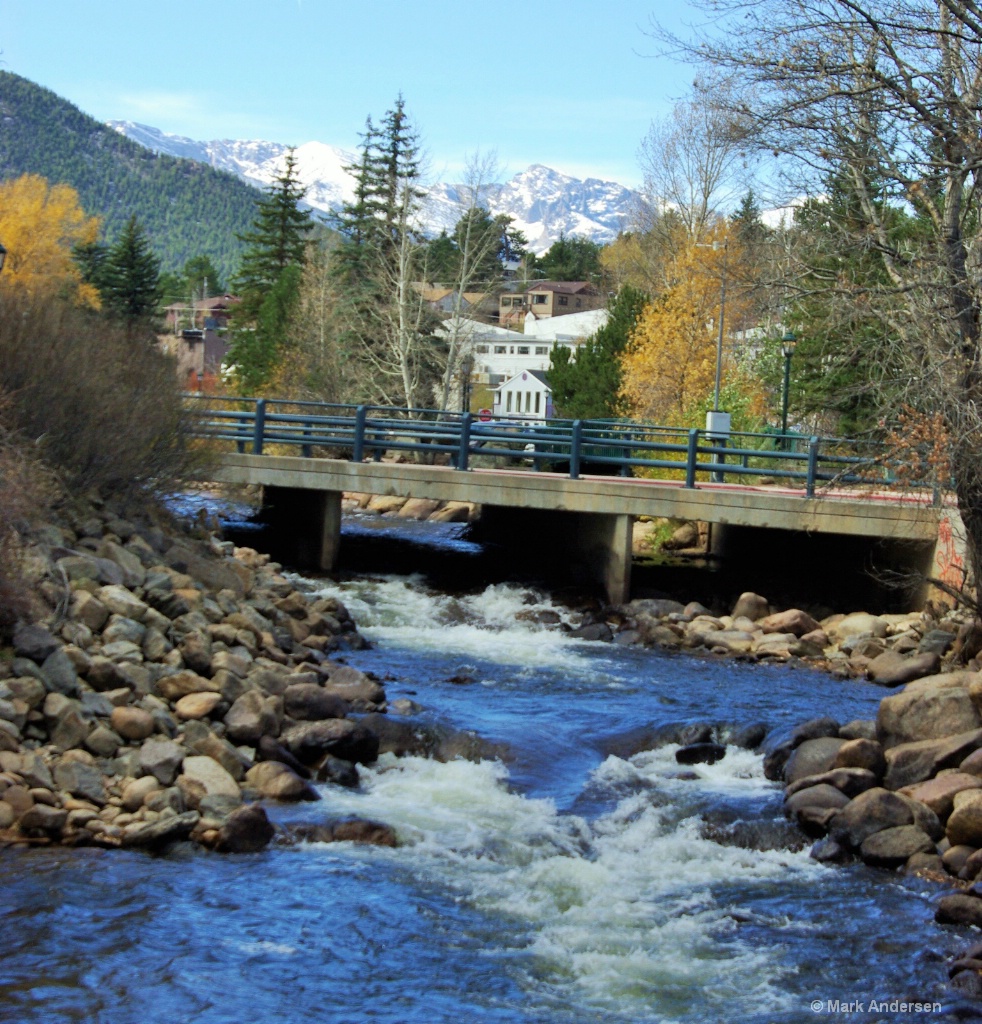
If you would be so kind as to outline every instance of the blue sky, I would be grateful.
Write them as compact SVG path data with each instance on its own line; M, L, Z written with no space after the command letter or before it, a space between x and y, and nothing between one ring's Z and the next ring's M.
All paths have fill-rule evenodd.
M470 152L494 150L507 174L538 162L581 177L589 175L637 184L637 149L653 117L661 116L688 87L693 71L654 54L656 44L644 33L652 15L675 22L687 14L684 1L669 5L662 0L541 0L531 3L501 0L493 5L451 0L154 0L0 0L0 66L52 89L98 119L129 119L194 138L261 138L295 145L313 139L353 149L367 115L382 115L400 90L418 127L434 177L452 176Z

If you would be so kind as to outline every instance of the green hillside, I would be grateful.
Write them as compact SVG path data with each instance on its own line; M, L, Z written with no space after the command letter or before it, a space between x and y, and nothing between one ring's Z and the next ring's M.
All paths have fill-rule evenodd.
M257 191L230 174L193 161L157 155L88 116L58 95L17 75L0 71L0 181L31 173L40 174L52 183L66 182L76 189L86 212L102 217L104 238L111 243L131 215L135 214L147 231L164 270L178 271L191 256L208 255L227 281L237 268L242 246L235 234L247 230L254 215Z

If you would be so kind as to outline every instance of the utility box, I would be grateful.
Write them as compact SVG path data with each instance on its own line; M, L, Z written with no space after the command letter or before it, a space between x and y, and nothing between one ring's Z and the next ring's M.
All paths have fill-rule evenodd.
M706 415L706 431L709 437L718 440L724 440L728 439L731 433L731 413L715 410L709 410Z

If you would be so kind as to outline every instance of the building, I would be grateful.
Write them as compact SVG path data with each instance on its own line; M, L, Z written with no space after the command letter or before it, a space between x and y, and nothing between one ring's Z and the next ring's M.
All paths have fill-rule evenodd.
M547 374L540 370L528 370L520 372L501 384L494 392L492 414L495 419L519 419L528 423L542 423L553 416L552 390L548 383Z
M226 333L231 309L241 300L231 294L195 300L193 304L179 303L165 307L166 321L172 332L159 338L161 347L176 358L179 378L183 387L190 391L207 390L220 377L221 369L228 347Z
M528 315L532 315L536 320L546 319L601 307L604 301L598 290L589 282L563 282L539 281L532 284L523 292L506 292L499 297L499 322L503 327L525 322Z

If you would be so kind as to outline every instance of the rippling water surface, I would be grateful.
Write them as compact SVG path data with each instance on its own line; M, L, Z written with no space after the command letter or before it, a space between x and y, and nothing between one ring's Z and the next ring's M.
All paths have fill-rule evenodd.
M779 729L824 712L845 720L872 715L882 690L805 671L661 654L575 640L533 621L541 612L572 615L540 593L500 583L462 596L430 590L422 577L377 576L340 583L307 580L305 587L340 594L375 647L348 655L349 662L384 677L390 699L408 696L425 708L420 718L472 729L508 748L506 760L479 763L386 757L363 774L358 792L323 787L321 802L273 811L280 820L316 820L354 814L390 823L402 841L396 850L310 843L237 858L190 852L165 858L91 850L0 853L0 1020L14 1022L324 1022L328 1024L564 1024L745 1021L772 1024L820 1019L808 1006L815 999L938 999L947 1009L921 1019L955 1019L942 983L945 957L965 939L931 923L935 889L928 884L862 868L826 869L815 864L780 815L780 792L763 778L760 756L731 749L723 761L680 779L671 746L623 758L610 754L618 738L645 727L683 721L742 724L762 720ZM867 1013L863 1021L900 1019Z

